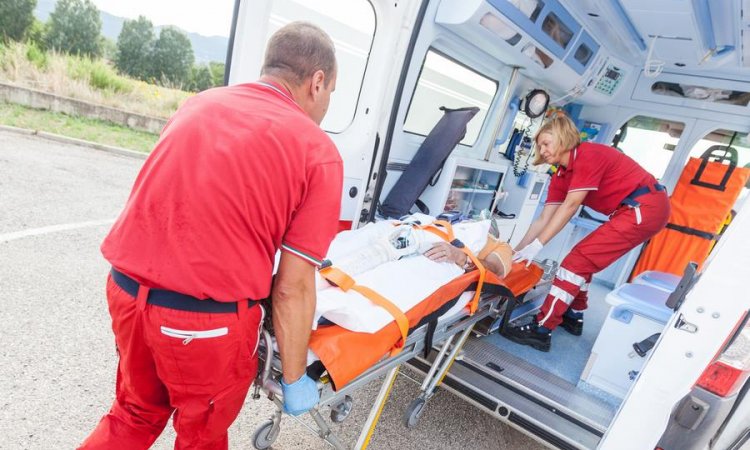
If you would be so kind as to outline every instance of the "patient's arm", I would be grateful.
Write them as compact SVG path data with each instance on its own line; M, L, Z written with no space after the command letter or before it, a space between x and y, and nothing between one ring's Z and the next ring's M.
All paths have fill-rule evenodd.
M305 374L307 351L316 302L315 281L314 283L315 267L308 262L288 252L282 252L272 294L273 310L273 323L282 362L284 381L291 384Z
M499 242L489 235L487 243L478 256L483 267L501 277L505 276L510 270L510 264L512 253L512 249L507 243ZM454 263L466 269L473 268L473 266L467 255L460 249L446 242L438 242L429 250L423 255L436 262L449 262Z

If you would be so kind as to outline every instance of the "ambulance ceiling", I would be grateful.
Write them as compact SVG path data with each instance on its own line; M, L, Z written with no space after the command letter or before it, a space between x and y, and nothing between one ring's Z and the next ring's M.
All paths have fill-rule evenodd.
M637 66L646 64L651 49L651 61L663 62L665 70L672 72L708 71L728 75L750 77L750 4L750 0L564 0L567 7L574 11L600 41L616 55Z

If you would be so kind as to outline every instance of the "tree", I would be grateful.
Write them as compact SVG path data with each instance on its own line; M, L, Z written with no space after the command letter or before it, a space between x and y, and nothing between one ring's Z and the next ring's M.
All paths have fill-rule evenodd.
M194 56L191 43L186 34L173 27L166 27L161 30L159 37L154 44L151 60L151 76L161 83L169 83L176 86L186 84L189 79L190 71L194 61Z
M33 11L36 6L36 0L2 0L0 3L0 38L7 38L18 41L23 40L26 32L34 20Z
M212 77L212 84L214 87L219 86L224 86L225 70L225 64L223 63L213 61L209 63L209 68L211 69Z
M139 16L137 20L126 20L118 37L117 42L117 50L115 58L115 67L122 73L129 76L145 80L150 74L150 61L151 55L154 49L155 40L155 36L152 22L143 16Z
M59 0L56 5L55 10L51 13L48 24L47 44L49 48L68 53L78 55L94 57L100 56L101 52L100 32L102 23L98 10L91 0Z
M208 89L214 86L211 71L209 67L205 65L195 65L191 69L190 79L186 89L190 91L199 92Z

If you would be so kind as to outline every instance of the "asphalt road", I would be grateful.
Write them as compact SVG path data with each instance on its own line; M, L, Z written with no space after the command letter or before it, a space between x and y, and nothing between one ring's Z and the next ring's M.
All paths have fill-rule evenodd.
M125 201L143 160L0 130L0 449L74 449L90 432L113 401L116 355L104 293L104 282L109 267L99 252L99 245ZM486 415L446 391L439 391L429 404L417 428L407 430L400 421L406 407L418 392L418 387L405 376L399 376L369 448L378 449L494 449L537 450L544 446ZM252 449L251 438L257 426L272 415L273 407L269 400L248 401L230 431L230 449ZM343 442L353 446L380 386L375 382L356 393L352 416L333 428ZM330 448L302 425L285 416L275 449L323 449ZM173 447L174 433L170 425L153 448L168 449Z

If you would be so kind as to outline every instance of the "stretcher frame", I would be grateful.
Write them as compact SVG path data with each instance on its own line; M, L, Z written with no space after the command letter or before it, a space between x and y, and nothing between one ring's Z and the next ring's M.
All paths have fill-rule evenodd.
M366 449L369 443L402 364L423 353L425 349L428 324L424 324L410 333L401 352L381 360L345 386L336 391L331 388L329 380L324 376L317 383L321 395L319 403L308 412L316 425L317 429L304 425L337 450L346 449L320 413L321 408L328 406L331 410L331 420L337 423L343 421L352 409L351 394L386 373L385 378L354 448L358 450ZM500 306L508 297L495 294L483 294L474 315L458 314L437 323L433 336L433 347L439 346L439 351L420 387L420 393L408 407L405 416L405 424L410 427L415 425L422 413L427 402L434 395L476 324L489 317L497 318L501 311ZM283 405L282 391L280 386L281 362L277 351L272 358L267 358L267 349L273 348L271 334L264 329L259 348L259 374L254 384L252 397L255 401L264 395L274 402L276 409L271 418L258 427L253 436L253 444L256 449L261 450L269 448L280 434Z

